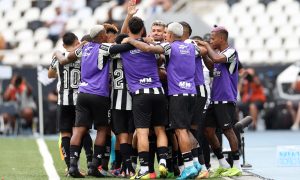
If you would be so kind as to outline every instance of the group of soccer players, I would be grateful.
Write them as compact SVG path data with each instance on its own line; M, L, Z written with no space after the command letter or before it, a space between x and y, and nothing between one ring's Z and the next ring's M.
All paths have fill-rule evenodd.
M76 178L85 177L78 169L78 161L82 147L86 150L88 165L88 175L103 178L106 174L109 155L109 145L111 130L117 137L119 154L116 158L117 163L111 173L120 177L129 177L133 179L144 179L157 178L154 169L154 158L156 153L160 178L171 178L178 175L177 179L203 178L242 175L242 170L239 161L238 141L233 129L233 124L237 94L238 70L238 53L228 45L228 31L222 27L215 27L211 33L210 43L202 41L200 37L189 38L193 30L187 22L172 22L167 25L160 21L155 21L152 25L150 34L147 38L144 22L134 15L137 11L134 0L129 2L128 12L120 34L115 26L109 24L97 25L90 29L89 35L84 37L81 44L74 33L66 33L63 37L63 45L67 53L55 52L49 70L49 77L58 77L58 123L62 138L62 148L69 175ZM222 129L230 144L233 161L231 166L224 158L220 144L215 132L217 127ZM209 162L204 162L203 153L207 153L204 141L208 141L219 162L219 167L209 175L208 166ZM207 74L203 70L207 68L212 72L213 78L211 86L205 81ZM92 127L97 131L96 138L93 145L89 132ZM136 160L131 158L137 154L139 159L140 167L136 172Z

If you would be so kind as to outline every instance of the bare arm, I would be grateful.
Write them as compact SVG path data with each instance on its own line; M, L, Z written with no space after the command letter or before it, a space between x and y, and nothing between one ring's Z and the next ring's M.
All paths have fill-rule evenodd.
M133 16L134 15L137 13L138 9L136 9L136 4L135 0L129 0L128 5L127 11L127 15L124 21L121 29L121 33L123 33L127 34L128 32L128 23L129 21Z
M55 70L50 67L49 66L48 73L48 78L57 78L57 74Z
M136 47L138 49L139 49L144 52L149 52L157 54L163 54L165 52L163 47L159 45L151 46L150 45L140 41L130 38L125 38L124 41L125 42L129 43Z
M208 69L208 70L212 71L214 67L214 62L207 56L201 56L203 57L203 61L205 65Z
M207 50L208 57L215 63L226 63L227 61L227 59L225 55L216 53L207 42L203 41L197 41L200 45L205 47Z
M54 52L53 56L55 56L58 60L61 65L65 65L76 61L78 58L78 56L81 52L83 45L87 43L88 42L84 41L82 42L78 45L75 48L74 46L74 51L71 51L66 58L60 51L58 51Z

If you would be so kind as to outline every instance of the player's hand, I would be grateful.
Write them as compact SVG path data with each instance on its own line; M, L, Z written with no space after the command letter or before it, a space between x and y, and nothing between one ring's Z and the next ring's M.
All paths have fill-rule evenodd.
M131 43L129 42L133 39L129 37L126 38L124 38L121 43L122 44Z
M136 0L129 0L128 4L127 13L129 16L132 16L136 14L138 10L136 7Z
M154 39L151 37L145 37L144 36L143 41L148 44L153 44L154 43Z

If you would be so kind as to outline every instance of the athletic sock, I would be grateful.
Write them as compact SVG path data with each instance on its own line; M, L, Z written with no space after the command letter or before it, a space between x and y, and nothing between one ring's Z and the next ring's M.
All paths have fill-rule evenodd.
M172 156L172 146L169 146L168 149L168 155L166 161L167 168L169 172L174 172L174 164Z
M97 145L95 143L94 148L94 159L98 160L96 162L98 163L94 164L96 167L97 169L98 167L102 162L102 160L104 156L105 150L105 146Z
M157 150L157 154L159 158L159 164L164 164L165 168L167 164L166 161L166 160L168 157L168 147L158 147Z
M138 153L138 154L141 167L140 172L142 173L146 173L144 172L149 171L149 152L143 151L141 152Z
M154 166L155 158L155 154L157 149L156 146L155 136L153 135L149 137L149 172L151 173L155 172Z
M199 162L198 157L198 148L196 148L192 149L191 153L192 151L193 161L195 162Z
M120 150L115 150L115 156L116 154L115 163L115 169L117 169L121 167L122 159L122 155Z
M75 167L79 166L78 165L77 162L79 158L80 154L80 151L81 147L76 145L70 145L70 166ZM76 163L77 164L72 164L72 162Z
M233 167L235 167L241 170L241 167L239 159L239 151L234 151L232 152L231 152L233 160Z
M187 168L193 166L194 166L193 163L193 157L191 151L187 152L182 153L182 157L184 162L184 167Z
M110 154L111 148L111 137L110 135L106 135L105 147L105 151L104 156L101 163L102 167L102 169L106 170L106 171L108 170L108 166Z
M72 138L68 137L62 137L61 142L62 151L64 158L64 160L69 170L70 166L70 139Z
M83 137L83 147L85 151L86 155L87 162L91 162L92 161L93 153L93 142L91 137L89 133L85 133L87 134Z

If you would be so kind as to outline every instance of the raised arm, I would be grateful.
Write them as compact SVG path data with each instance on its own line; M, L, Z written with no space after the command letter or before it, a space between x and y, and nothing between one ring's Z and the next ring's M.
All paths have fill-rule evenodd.
M121 29L121 33L128 34L128 23L131 18L137 13L138 9L136 9L136 0L129 0L128 5L127 11L127 15L124 21Z
M54 52L54 53L53 57L54 55L58 60L58 61L61 65L65 65L76 61L79 58L77 57L81 57L82 53L82 49L83 45L87 43L88 42L84 41L82 42L74 48L74 51L72 51L69 53L67 57L66 57L59 51Z
M122 43L125 43L126 42L132 45L138 49L139 49L144 52L149 52L157 54L163 54L165 52L163 47L159 45L156 45L152 46L143 42L136 40L132 38L125 38Z
M57 64L58 62L56 58L54 57L52 60L52 61L48 70L48 78L56 78L57 76Z
M208 57L215 63L226 63L227 61L227 59L225 55L216 53L207 42L203 41L197 41L197 43L198 43L202 46L204 46L207 50Z

